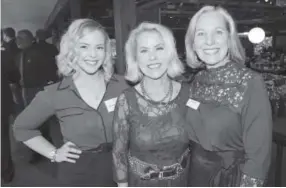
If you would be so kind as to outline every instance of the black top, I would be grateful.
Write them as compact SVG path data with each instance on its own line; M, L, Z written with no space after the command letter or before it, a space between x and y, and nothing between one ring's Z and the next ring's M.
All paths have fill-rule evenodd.
M36 44L35 44L38 51L38 55L40 56L40 60L42 61L38 62L41 64L41 75L43 78L45 82L53 81L54 82L58 81L57 71L56 58L56 57L58 54L59 53L55 45L48 43L44 41L40 41Z
M7 113L5 114L9 114L12 112L12 108L13 100L12 93L11 89L9 85L11 83L18 83L20 79L20 75L16 67L14 66L12 58L13 58L10 52L6 50L1 50L1 100L2 114Z
M17 40L13 39L8 42L3 44L3 46L7 52L9 52L14 58L17 54L17 52L18 54L20 50L17 46L16 41Z
M235 151L240 150L245 152L246 161L242 170L245 175L263 180L265 179L270 165L271 159L272 125L271 108L264 82L261 76L240 64L229 62L225 66L217 68L201 71L196 75L194 80L190 85L190 99L197 101L199 105L197 109L195 103L190 103L187 117L189 124L189 133L190 139L201 145L205 149L211 151Z
M15 64L18 68L19 71L21 75L21 79L20 83L23 88L40 88L46 86L51 81L56 82L54 81L58 81L57 78L57 67L55 61L56 50L51 50L45 49L39 44L32 44L31 46L27 48L20 51L15 58Z

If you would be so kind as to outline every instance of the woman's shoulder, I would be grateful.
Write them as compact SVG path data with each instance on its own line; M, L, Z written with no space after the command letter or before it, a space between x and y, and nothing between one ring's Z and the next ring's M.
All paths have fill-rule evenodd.
M69 81L70 82L67 78L62 78L60 81L47 85L44 87L44 91L50 92L54 93L52 92L58 92L56 91L67 89L70 85Z
M46 94L44 95L49 95L49 97L56 98L60 97L59 100L61 100L63 96L64 97L66 98L68 93L70 92L70 90L74 88L73 82L71 78L69 77L63 77L62 79L57 82L53 83L48 85L43 88L43 91L40 92Z

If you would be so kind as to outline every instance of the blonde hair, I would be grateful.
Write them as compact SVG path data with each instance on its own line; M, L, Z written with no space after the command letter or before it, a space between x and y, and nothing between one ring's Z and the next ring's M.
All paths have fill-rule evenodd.
M104 34L105 38L105 53L106 51L105 59L102 66L104 74L105 80L108 81L111 77L113 73L113 61L111 57L111 50L110 39L103 26L101 25L96 21L91 19L86 18L84 19L78 19L73 21L70 25L67 30L63 35L60 42L59 47L60 51L57 57L57 63L59 71L59 75L60 74L64 76L69 76L73 74L74 70L71 65L73 57L76 55L74 50L76 45L80 38L81 38L88 33L95 31L100 31Z
M221 14L224 18L226 22L227 29L229 33L229 47L228 51L229 59L232 61L239 63L245 63L245 52L243 47L238 36L235 23L233 19L229 13L223 8L218 6L219 7L211 6L204 6L193 16L189 24L185 38L186 58L187 63L190 67L195 68L201 67L202 66L202 62L198 60L197 55L195 51L193 46L194 42L196 27L198 21L201 16L206 13L211 12L216 12Z
M147 22L142 22L139 26L132 30L127 41L125 45L125 49L126 65L127 65L125 78L130 81L134 83L140 81L142 78L142 72L141 72L137 62L136 61L136 45L137 47L136 40L137 38L140 33L148 31L155 31L159 33L161 35L166 47L168 51L167 55L168 54L171 60L167 73L169 77L173 78L180 75L184 72L184 67L178 56L175 44L175 40L171 30L164 26L159 24Z

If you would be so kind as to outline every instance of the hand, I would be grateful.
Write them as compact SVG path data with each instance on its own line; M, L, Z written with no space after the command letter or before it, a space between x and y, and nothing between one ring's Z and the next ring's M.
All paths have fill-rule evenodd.
M128 187L128 183L126 182L122 183L118 183L118 187Z
M55 158L55 162L62 162L64 161L72 163L76 163L76 160L74 159L78 159L80 157L79 153L80 155L82 152L81 150L77 149L75 144L71 142L66 142L61 148L57 149L56 155Z

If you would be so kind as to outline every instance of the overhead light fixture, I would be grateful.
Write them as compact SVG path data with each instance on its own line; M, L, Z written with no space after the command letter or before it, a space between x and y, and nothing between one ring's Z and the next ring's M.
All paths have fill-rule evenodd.
M248 36L249 41L255 44L257 44L261 42L265 39L265 32L262 28L258 27L254 27L256 28L253 28L249 31Z

